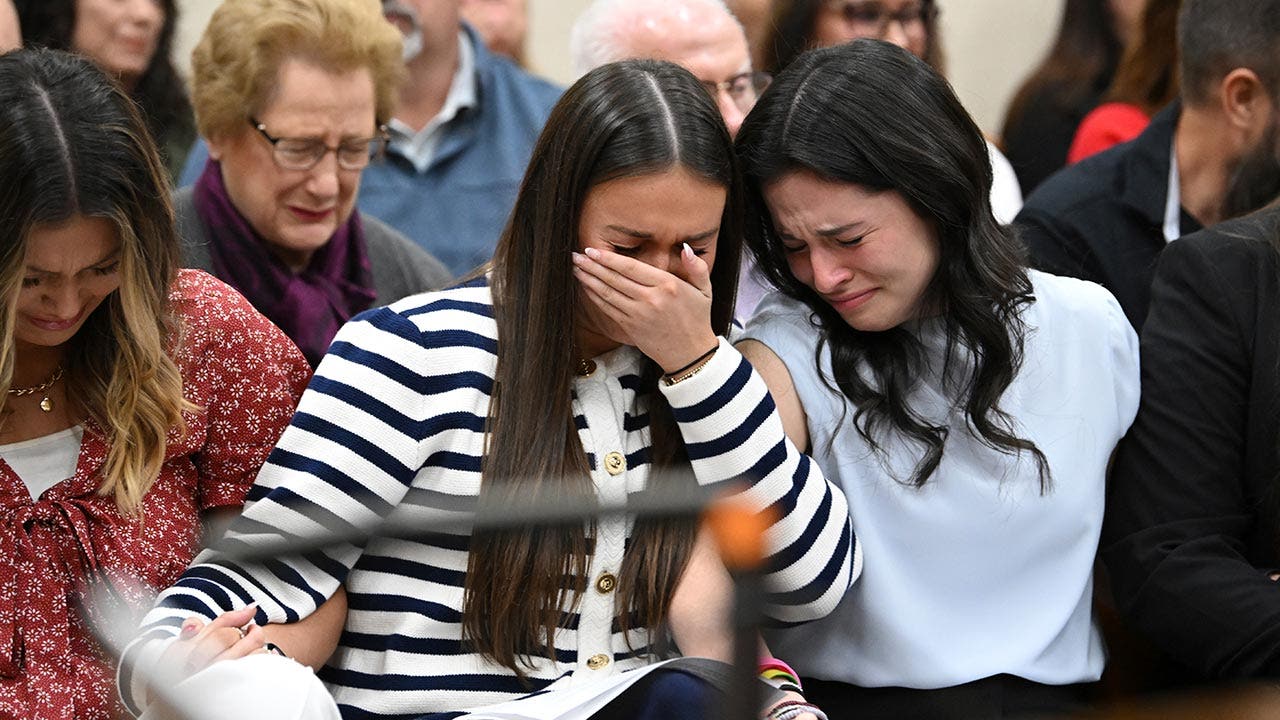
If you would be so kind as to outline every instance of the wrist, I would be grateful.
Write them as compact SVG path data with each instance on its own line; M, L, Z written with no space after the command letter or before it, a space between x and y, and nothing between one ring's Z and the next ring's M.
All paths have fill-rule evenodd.
M684 365L668 371L665 367L663 379L667 385L674 385L698 373L713 357L719 347L718 338L709 349Z
M773 685L786 684L794 686L799 693L803 694L801 681L798 673L785 662L773 657L761 657L758 667L759 678Z
M677 375L687 371L714 351L719 346L719 337L708 330L706 335L683 343L677 347L672 347L669 352L649 355L661 368L664 375Z
M820 720L829 720L828 716L817 706L811 703L799 701L785 701L774 706L766 716L766 720L793 720L807 714L812 714Z

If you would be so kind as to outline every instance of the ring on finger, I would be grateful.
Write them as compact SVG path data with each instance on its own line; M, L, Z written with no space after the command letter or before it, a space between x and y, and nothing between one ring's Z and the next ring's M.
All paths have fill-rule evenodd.
M240 638L240 639L244 639L246 637L246 633L244 629L240 627L236 627L238 628L235 628L239 634Z

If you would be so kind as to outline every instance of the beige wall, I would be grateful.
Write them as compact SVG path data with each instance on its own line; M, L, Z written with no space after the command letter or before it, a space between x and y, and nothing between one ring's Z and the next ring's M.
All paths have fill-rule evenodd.
M1062 0L939 0L942 11L940 19L947 57L949 77L960 98L982 128L993 136L999 133L1005 107L1024 78L1041 60L1053 39L1061 13Z
M1005 106L1027 73L1039 60L1047 49L1060 19L1061 0L940 0L942 32L946 44L950 78L962 100L983 129L994 135L999 132ZM573 79L565 45L569 29L577 15L590 0L529 0L531 33L529 53L531 65L547 76L567 83Z
M959 95L982 128L993 135L998 133L1005 105L1020 82L1046 50L1057 24L1061 5L1060 0L940 0L943 32L947 50L950 77ZM536 71L562 83L573 81L566 45L569 28L589 0L528 0L530 19L529 62ZM181 67L188 66L190 49L219 0L177 0L182 16L176 52Z

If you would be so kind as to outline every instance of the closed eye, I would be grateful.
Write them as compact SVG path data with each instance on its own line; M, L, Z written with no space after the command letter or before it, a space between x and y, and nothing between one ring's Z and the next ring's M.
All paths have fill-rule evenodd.
M836 239L835 242L839 245L847 247L851 246L855 246L861 243L865 239L866 235L860 235L855 237L846 239Z
M120 264L118 260L105 265L99 266L92 269L95 274L101 276L106 276L111 275L117 272Z
M619 254L630 256L634 255L639 252L641 246L631 246L619 245L614 243L610 243L610 249Z

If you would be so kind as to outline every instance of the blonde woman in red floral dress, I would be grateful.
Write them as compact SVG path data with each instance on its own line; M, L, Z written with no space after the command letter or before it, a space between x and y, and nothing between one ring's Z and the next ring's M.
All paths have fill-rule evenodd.
M176 270L178 252L164 171L145 128L127 97L85 61L50 51L19 51L0 57L0 297L0 707L0 717L103 718L124 716L114 690L114 659L94 635L133 632L118 622L149 606L156 591L174 582L202 544L204 529L215 516L238 511L258 470L288 421L310 371L293 344L231 288L201 272Z

